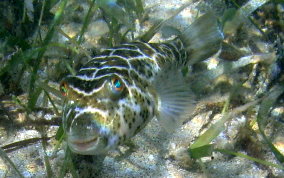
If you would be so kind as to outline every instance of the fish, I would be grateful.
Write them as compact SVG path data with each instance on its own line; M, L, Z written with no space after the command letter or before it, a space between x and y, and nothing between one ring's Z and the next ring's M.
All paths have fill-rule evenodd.
M63 126L67 143L71 151L78 154L85 155L101 155L105 154L121 145L141 131L148 124L151 119L156 118L165 130L171 132L180 126L182 122L189 118L193 111L196 103L194 94L191 89L191 84L182 73L182 68L192 64L206 59L216 53L220 47L223 36L216 17L210 12L200 17L181 33L177 34L174 39L161 43L152 43L137 41L126 43L110 48L104 49L99 55L95 56L89 61L81 67L75 75L68 75L61 81L60 88L67 101L63 110Z

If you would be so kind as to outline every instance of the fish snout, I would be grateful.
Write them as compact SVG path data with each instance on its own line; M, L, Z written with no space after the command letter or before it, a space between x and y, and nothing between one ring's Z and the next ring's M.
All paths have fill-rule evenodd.
M96 117L98 117L98 114L90 113L82 113L75 117L71 123L68 132L70 136L75 138L79 140L85 139L91 137L93 137L99 134L99 132L100 128L98 123L96 121Z
M67 118L68 127L66 130L67 136L67 140L68 144L72 151L81 154L93 154L94 150L95 150L99 147L103 146L104 137L100 123L96 122L98 117L102 117L99 113L83 112L81 113L77 113L73 119L71 118Z

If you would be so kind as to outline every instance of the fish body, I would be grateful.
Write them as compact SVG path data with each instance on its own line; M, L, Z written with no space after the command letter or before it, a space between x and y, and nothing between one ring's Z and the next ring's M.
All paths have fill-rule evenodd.
M188 37L193 31L204 30L204 26L197 24L197 28L193 27L188 31L175 39L164 43L152 43L138 42L126 43L113 48L105 49L100 55L96 56L82 67L75 76L67 76L61 83L61 87L69 101L66 105L63 114L63 123L64 129L67 135L67 142L71 150L76 153L87 155L91 155L104 154L131 138L147 125L152 118L157 117L160 122L167 130L171 130L189 116L194 105L194 96L190 89L189 83L185 81L180 70L189 63L188 57L190 57L190 51L194 51L194 45L188 45L188 40L194 41L195 39L202 31L200 31L192 37ZM204 57L204 46L199 56ZM214 39L214 43L221 40L219 35L218 39ZM214 38L218 32L214 28ZM209 33L211 42L212 42L212 34Z

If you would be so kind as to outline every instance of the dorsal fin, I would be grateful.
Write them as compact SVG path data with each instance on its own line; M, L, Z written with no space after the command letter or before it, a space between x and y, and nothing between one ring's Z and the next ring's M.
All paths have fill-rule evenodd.
M220 49L221 43L224 37L223 33L218 23L218 19L217 18L212 12L208 12L197 19L184 31L181 34L180 38L183 42L188 52L189 56L189 65L194 64L198 62L206 59L214 54Z

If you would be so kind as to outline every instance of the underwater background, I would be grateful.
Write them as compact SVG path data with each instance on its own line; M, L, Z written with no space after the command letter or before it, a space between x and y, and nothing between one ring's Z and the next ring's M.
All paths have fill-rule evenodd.
M51 0L5 0L0 2L0 139L0 177L177 177L284 177L284 15L284 2L280 0L177 0L171 0ZM169 39L178 31L183 31L200 16L211 11L218 17L220 28L225 37L218 52L210 58L183 69L185 75L198 74L196 80L188 82L194 85L193 89L198 98L195 110L189 118L173 133L168 133L161 127L156 119L152 119L149 124L126 145L119 146L118 150L111 151L104 159L99 156L80 156L73 153L68 149L62 127L62 110L64 103L64 98L59 90L59 83L68 74L75 74L78 69L102 49L137 40L160 43Z

